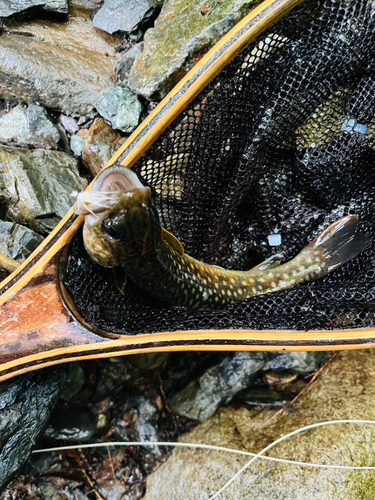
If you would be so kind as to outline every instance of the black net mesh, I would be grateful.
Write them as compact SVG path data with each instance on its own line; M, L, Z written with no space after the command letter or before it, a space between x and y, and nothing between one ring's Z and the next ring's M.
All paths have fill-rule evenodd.
M159 211L163 226L179 238L188 254L205 262L231 269L249 269L273 254L282 252L286 261L292 258L323 229L342 216L352 213L359 215L359 231L375 233L375 4L366 0L308 1L295 9L251 44L226 67L176 119L134 167L142 182L152 188L154 202ZM82 246L81 235L76 235L64 282L80 313L89 323L106 330L126 334L178 330L240 328L263 329L330 329L375 326L375 244L325 278L298 288L249 299L215 311L202 311L160 304L128 281L124 296L116 289L112 272L101 268L89 260ZM270 247L267 236L275 232L281 235L282 243L277 247Z

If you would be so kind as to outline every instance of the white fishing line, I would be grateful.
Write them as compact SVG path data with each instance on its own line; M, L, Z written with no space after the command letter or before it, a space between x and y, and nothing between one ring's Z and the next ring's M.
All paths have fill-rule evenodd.
M307 467L327 469L356 470L375 470L375 466L348 466L331 464L329 465L312 463L271 457L263 455L265 453L275 445L301 432L323 426L344 423L375 424L375 421L367 420L336 420L313 424L300 428L280 438L269 445L260 452L258 454L224 447L194 443L144 441L95 443L65 446L33 450L32 453L38 453L76 449L83 449L105 447L112 446L116 447L141 446L156 446L179 447L198 449L203 449L215 451L220 451L254 457L250 461L225 484L215 495L210 497L208 500L212 500L225 490L243 472L257 459Z
M317 423L307 426L298 429L274 441L258 453L233 476L220 490L207 500L213 500L219 496L223 492L258 458L265 458L261 456L275 446L285 440L302 432L324 426L329 425L348 423L367 424L375 425L375 421L369 420L332 420L334 421L329 421ZM375 467L361 467L341 466L323 465L322 468L358 469L375 469Z

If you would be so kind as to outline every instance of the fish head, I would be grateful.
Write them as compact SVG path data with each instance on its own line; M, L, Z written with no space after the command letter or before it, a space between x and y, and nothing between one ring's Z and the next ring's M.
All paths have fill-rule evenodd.
M161 228L157 212L152 204L150 188L142 185L135 173L125 166L110 167L99 174L94 183L90 192L80 194L74 207L76 213L85 216L83 235L85 247L92 259L99 264L105 267L127 266L148 252L154 251L161 239Z

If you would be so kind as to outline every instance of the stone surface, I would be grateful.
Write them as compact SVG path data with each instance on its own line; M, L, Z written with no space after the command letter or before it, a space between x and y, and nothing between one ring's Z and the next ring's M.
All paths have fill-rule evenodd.
M87 187L87 181L79 176L77 160L63 152L43 150L27 150L5 147L0 147L0 205L2 212L6 214L6 218L21 224L26 224L34 230L44 233L50 231L72 206L76 198L77 193Z
M67 132L71 134L74 134L79 131L79 127L76 122L72 117L64 116L66 115L61 114L59 117L59 121Z
M1 383L0 390L0 491L12 479L28 457L36 439L47 422L58 395L64 384L66 373L65 367L54 367L26 374L10 381Z
M101 118L97 118L84 138L82 153L82 157L83 161L94 177L103 168L113 155L119 148L125 140L119 133L115 131Z
M52 45L54 52L63 49L79 54L86 53L89 58L96 58L99 64L113 63L120 55L115 48L123 40L119 37L110 35L104 32L100 32L93 25L90 12L84 11L85 7L90 10L97 8L100 4L100 0L78 0L70 2L69 15L64 19L57 23L55 19L41 19L31 18L23 19L16 28L17 32L26 36L32 36L35 40ZM78 5L81 1L82 5Z
M199 379L192 382L184 389L171 398L169 402L171 409L181 416L184 416L196 420L203 421L210 417L217 409L221 405L227 403L240 391L248 387L252 380L267 364L270 358L269 353L263 353L237 352L226 357L223 361L207 370Z
M91 411L81 405L74 405L70 406L58 405L52 415L47 427L43 433L44 437L53 440L61 440L69 442L76 442L80 441L85 442L90 440L93 436L96 430L96 421L95 417Z
M38 246L43 241L43 237L28 228L12 222L0 221L0 253L20 263L22 263Z
M56 149L61 138L58 129L52 122L46 111L42 106L31 105L26 108L21 106L17 106L8 113L0 117L0 142L6 144L15 145L23 147L29 146L43 148L49 148Z
M123 85L128 86L130 85L129 78L130 72L136 58L143 52L144 48L144 42L139 42L141 43L136 44L130 49L119 59L115 63L113 69L118 78Z
M307 352L301 351L303 352L295 352L279 353L275 356L267 367L270 370L278 370L283 369L294 370L295 372L303 374L317 371L323 362L330 357L332 353L324 351L317 351Z
M6 33L1 36L0 69L2 77L0 81L0 93L5 99L14 98L24 102L40 104L63 112L68 115L74 112L84 114L91 111L93 104L103 89L113 86L114 78L112 68L113 62L110 58L89 50L84 47L73 49L54 45L52 39L49 43L30 36Z
M301 427L323 421L339 419L374 419L375 407L375 350L345 351L340 353L306 392L295 402L292 413L283 412L275 416L275 411L261 411L226 408L188 434L183 436L182 441L217 445L247 451L258 452L278 438ZM219 497L224 500L234 500L249 498L260 500L293 500L297 499L312 500L373 500L375 493L374 471L351 471L302 467L258 460ZM249 459L225 453L201 450L175 449L168 460L147 479L147 492L143 500L165 500L165 491L168 491L168 500L180 500L182 491L185 500L206 500L223 486ZM354 465L375 465L375 426L341 424L321 428L299 434L280 444L269 452L270 456L323 464Z
M81 156L82 154L83 145L84 141L84 138L78 135L73 135L71 139L70 146L73 153L77 156Z
M0 0L0 17L8 17L18 13L22 12L31 8L37 8L42 9L46 11L52 11L60 13L68 13L68 0Z
M110 122L113 128L120 130L126 133L130 133L137 127L142 109L142 105L137 96L128 89L120 86L102 91L100 95L94 104L97 110L101 116Z
M101 9L95 15L93 20L94 26L112 34L113 33L119 31L130 33L136 31L139 27L150 19L160 1L156 0L128 0L124 3L123 0L104 0L104 3Z
M150 100L159 100L166 95L187 71L191 69L197 59L211 47L259 2L252 0L223 0L212 5L209 14L203 16L201 11L202 5L202 0L166 0L159 16L155 22L155 27L148 30L145 35L144 40L145 44L143 53L136 59L130 74L130 88Z
M157 417L157 412L156 408L150 401L143 397L140 397L137 402L137 417L135 427L136 427L137 439L142 442L145 441L150 441L154 442L159 440L156 427ZM148 451L155 454L161 454L157 446L153 446L149 447L145 446Z

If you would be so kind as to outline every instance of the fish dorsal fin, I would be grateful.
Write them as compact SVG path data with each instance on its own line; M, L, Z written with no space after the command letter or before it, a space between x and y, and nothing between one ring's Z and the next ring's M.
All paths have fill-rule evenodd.
M180 241L172 234L163 228L162 230L163 240L180 255L184 255L184 249Z

